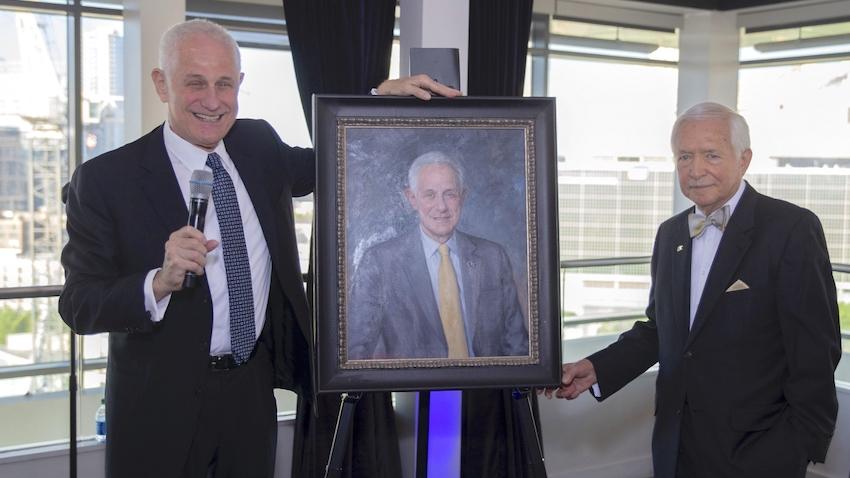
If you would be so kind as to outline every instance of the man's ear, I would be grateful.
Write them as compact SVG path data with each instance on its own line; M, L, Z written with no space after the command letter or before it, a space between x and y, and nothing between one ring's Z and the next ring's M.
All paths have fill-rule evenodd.
M168 103L168 89L167 80L165 74L163 70L159 68L154 68L151 73L151 77L160 100L164 103Z
M409 188L405 188L404 190L404 194L407 199L409 204L415 209L416 209L416 203L415 205L416 198L414 192Z
M742 169L741 173L742 177L747 170L752 158L752 150L748 148L741 153L741 159L742 163L741 164Z

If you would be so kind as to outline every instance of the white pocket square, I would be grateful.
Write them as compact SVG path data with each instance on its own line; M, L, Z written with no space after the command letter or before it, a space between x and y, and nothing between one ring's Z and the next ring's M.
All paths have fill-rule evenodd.
M726 292L732 292L736 291L749 289L749 286L743 281L739 279L726 289Z

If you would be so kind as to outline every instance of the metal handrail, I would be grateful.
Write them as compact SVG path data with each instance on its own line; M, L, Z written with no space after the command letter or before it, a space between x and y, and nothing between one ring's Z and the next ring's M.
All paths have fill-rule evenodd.
M561 323L562 327L566 327L600 323L604 323L628 320L638 320L645 319L646 315L642 312L633 311L635 312L610 313L595 315L585 315L578 319L563 319ZM841 339L850 340L850 332L840 332Z
M627 265L635 265L648 264L651 260L651 256L633 256L631 257L609 258L581 259L569 260L560 260L560 269L582 268Z
M631 257L611 258L581 259L573 260L564 260L560 261L560 269L582 268L612 266L627 265L634 265L647 264L651 262L651 256L629 256ZM846 273L850 273L850 264L836 263L831 263L832 272Z
M54 361L52 362L43 362L31 364L8 366L0 367L0 379L40 376L63 373L67 373L70 366L70 361ZM100 358L86 359L82 361L82 370L87 371L107 368L107 358L101 356Z
M586 314L574 319L572 318L568 318L562 319L562 326L573 326L597 323L603 323L627 320L638 320L646 318L645 313L641 310L639 311L629 311L616 313L594 314Z
M60 294L63 286L59 285L49 285L45 286L38 286L16 287L0 288L0 300L9 299L40 298L47 297L58 297Z

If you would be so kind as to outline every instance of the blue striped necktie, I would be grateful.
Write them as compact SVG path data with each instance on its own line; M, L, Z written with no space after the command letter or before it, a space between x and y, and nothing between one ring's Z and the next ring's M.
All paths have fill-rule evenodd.
M217 153L210 153L205 164L211 168L214 176L212 195L219 224L229 300L229 319L231 339L231 350L236 362L240 364L246 362L250 356L256 340L254 310L251 273L239 205L234 185L229 175L222 165L221 159Z

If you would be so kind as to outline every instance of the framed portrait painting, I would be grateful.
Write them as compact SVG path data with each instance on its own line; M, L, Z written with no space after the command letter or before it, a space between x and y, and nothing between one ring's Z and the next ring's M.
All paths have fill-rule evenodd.
M316 374L318 392L454 389L485 387L553 386L559 382L561 357L559 303L554 98L435 98L427 102L411 98L321 95L314 98L314 140L317 164L314 299Z

